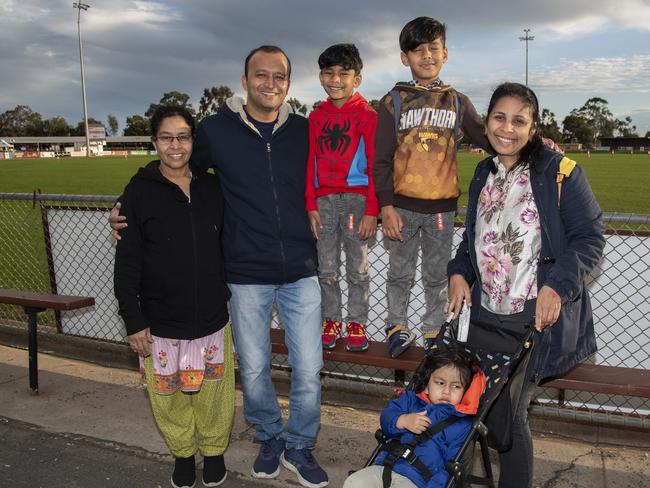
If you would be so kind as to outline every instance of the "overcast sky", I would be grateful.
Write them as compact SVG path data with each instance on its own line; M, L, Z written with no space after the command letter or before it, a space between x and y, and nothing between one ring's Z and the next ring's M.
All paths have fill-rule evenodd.
M117 115L122 132L126 115L141 114L166 91L176 90L188 93L196 106L204 88L223 84L243 95L240 81L245 55L259 44L277 44L287 52L293 63L291 95L310 105L324 96L318 81L317 57L324 48L337 42L353 42L359 47L364 63L361 93L369 99L382 97L395 81L410 79L409 71L400 64L398 38L402 25L421 14L435 17L447 24L449 57L440 77L468 95L480 112L484 112L492 89L503 80L525 81L525 43L518 39L528 27L535 39L529 43L529 84L537 93L541 104L555 113L559 123L567 113L595 95L607 100L615 117L631 116L641 135L650 129L650 0L480 0L412 1L204 0L87 0L92 8L82 13L82 32L89 115L104 122L108 113ZM41 113L44 118L62 114L73 126L83 117L77 31L77 11L70 0L0 0L0 113L22 103Z

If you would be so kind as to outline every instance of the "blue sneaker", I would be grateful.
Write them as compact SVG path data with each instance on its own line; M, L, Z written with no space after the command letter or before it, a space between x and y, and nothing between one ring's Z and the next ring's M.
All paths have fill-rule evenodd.
M389 344L389 353L392 358L395 358L402 354L408 348L415 338L415 334L409 329L399 324L396 324L386 328L387 339Z
M280 456L285 449L285 442L281 439L271 439L261 442L260 450L252 468L252 476L256 478L274 478L278 476L280 471L279 463L280 461Z
M282 454L280 458L283 466L296 474L301 485L310 488L321 488L327 486L329 482L327 474L319 465L313 456L311 450L306 449L286 449Z
M437 341L438 331L431 331L423 333L423 339L425 354L429 354L438 347L436 343Z

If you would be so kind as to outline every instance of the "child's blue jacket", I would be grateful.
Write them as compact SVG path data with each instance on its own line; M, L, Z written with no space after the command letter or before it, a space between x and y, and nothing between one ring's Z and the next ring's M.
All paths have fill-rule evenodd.
M426 466L432 476L427 483L420 472L412 465L402 459L396 461L392 470L406 477L414 483L419 488L433 488L444 487L450 477L445 468L445 463L455 456L471 429L472 423L472 417L460 412L452 404L430 404L421 399L412 391L408 391L399 397L389 402L382 412L380 418L381 429L388 437L399 438L401 443L407 443L414 439L416 435L404 429L396 429L396 422L400 415L404 414L421 412L425 410L431 421L431 427L454 415L462 418L415 448L415 453ZM387 453L382 450L375 460L375 464L382 465Z

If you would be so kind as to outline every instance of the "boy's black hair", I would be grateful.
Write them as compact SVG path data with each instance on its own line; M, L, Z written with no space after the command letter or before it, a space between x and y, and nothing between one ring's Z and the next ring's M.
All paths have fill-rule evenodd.
M179 116L183 118L190 128L192 137L194 137L195 131L195 122L193 116L185 107L178 105L160 105L155 110L150 119L150 125L152 138L156 137L163 120L170 117Z
M446 41L446 25L433 18L424 16L412 20L405 25L402 30L399 37L400 50L405 53L413 50L422 43L431 43L436 39L440 39L444 48Z
M474 372L477 370L478 366L471 362L470 357L462 351L450 349L450 350L435 352L425 357L422 368L414 375L412 380L413 390L417 393L422 392L427 386L431 376L436 370L449 365L453 366L458 369L464 390L467 390L471 382Z
M536 158L540 155L543 148L543 143L540 128L540 115L538 99L534 92L528 87L520 83L506 82L498 86L493 93L489 103L486 120L486 124L497 102L504 97L513 97L520 100L531 109L532 125L532 129L535 131L532 138L521 150L519 159L515 165L523 164L528 165L532 170ZM490 146L492 154L496 154L495 150Z
M356 74L360 73L363 66L363 63L358 50L354 44L348 43L342 43L330 46L321 53L318 59L318 64L320 69L329 68L333 66L340 66L347 70L354 70Z
M277 46L273 45L263 45L254 49L249 53L245 59L245 69L244 74L247 79L248 72L249 62L253 55L260 51L266 53L279 53L283 55L287 61L288 70L287 71L287 79L290 79L291 71L291 64L290 60L286 54L282 49Z

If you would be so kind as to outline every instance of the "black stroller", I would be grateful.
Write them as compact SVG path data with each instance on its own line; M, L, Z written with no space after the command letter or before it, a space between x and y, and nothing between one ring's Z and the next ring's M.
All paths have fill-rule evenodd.
M501 432L511 425L503 419L512 418L508 384L516 374L520 380L532 350L534 329L531 323L524 336L518 343L517 349L511 353L489 352L476 348L469 347L464 343L456 340L456 328L458 323L458 319L444 323L433 346L430 351L454 349L464 350L474 361L480 365L487 379L486 387L481 397L478 411L473 420L471 429L454 459L446 463L445 467L450 475L446 488L459 487L476 484L493 488L495 484L487 446L504 449L510 439L510 432ZM417 466L418 460L410 447L396 449L390 444L397 441L388 437L379 429L375 434L378 444L364 467L372 465L379 454L383 450L401 453L400 457L406 461ZM477 440L480 446L484 476L479 476L470 473ZM431 426L423 435L422 441L431 437L447 426L439 424ZM413 389L412 382L406 388ZM424 366L421 362L418 371Z

